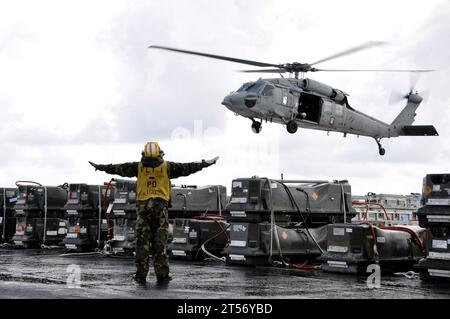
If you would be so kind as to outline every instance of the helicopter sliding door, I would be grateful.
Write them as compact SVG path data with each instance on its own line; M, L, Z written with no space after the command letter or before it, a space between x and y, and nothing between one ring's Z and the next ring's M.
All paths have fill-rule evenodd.
M310 121L310 122L319 123L321 115L322 107L322 98L319 96L306 93L302 92L299 98L298 113L297 117L301 120Z

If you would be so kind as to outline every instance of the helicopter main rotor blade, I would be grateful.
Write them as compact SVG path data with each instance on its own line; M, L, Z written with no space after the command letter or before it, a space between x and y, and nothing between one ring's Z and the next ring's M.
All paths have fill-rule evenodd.
M238 70L238 72L249 73L285 73L288 71L281 69L262 69L260 70Z
M315 73L316 71L337 72L406 72L410 73L427 72L431 72L436 71L431 69L413 70L392 69L314 69Z
M370 41L355 47L346 50L332 55L322 59L310 64L310 65L314 65L340 57L352 54L359 51L364 50L369 48L386 44L385 42L377 41Z
M239 63L261 67L280 67L280 65L254 61L241 59L230 57L210 54L192 51L184 50L162 46L152 45L149 48L166 50L176 52L194 55L206 57L216 59Z

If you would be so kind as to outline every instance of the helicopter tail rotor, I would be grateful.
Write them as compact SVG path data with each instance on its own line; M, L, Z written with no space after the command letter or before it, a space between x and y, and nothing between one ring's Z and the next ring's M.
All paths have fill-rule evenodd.
M396 90L392 90L390 95L389 98L389 102L388 100L389 105L395 104L399 103L405 99L407 99L409 94L411 93L411 91L405 95L405 94L401 92Z
M420 73L410 73L410 75L409 82L410 80L409 92L414 92L414 90L418 82L421 75Z
M398 91L393 90L390 95L389 99L389 103L390 105L398 103L405 99L408 99L411 94L420 94L421 97L423 102L425 102L428 100L430 93L430 89L428 88L420 92L416 91L416 86L420 78L421 74L421 73L412 72L410 73L409 84L409 89L408 93L402 93Z
M416 74L411 74L409 84L409 91L406 95L395 92L391 93L390 101L395 102L405 99L407 100L407 104L400 112L391 124L390 127L392 135L390 136L437 136L438 134L433 125L412 125L415 119L417 109L424 99L429 96L429 89L425 90L420 94L415 88L419 78Z

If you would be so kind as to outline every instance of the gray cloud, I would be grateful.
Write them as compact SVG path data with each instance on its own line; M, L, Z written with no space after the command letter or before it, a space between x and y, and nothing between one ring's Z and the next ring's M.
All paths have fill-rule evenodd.
M207 120L210 127L224 128L222 98L230 91L237 88L237 84L231 84L234 73L233 65L217 61L147 49L148 45L155 44L179 47L201 51L212 51L219 46L223 50L223 43L234 43L227 52L217 53L240 55L242 51L265 40L264 33L246 31L246 25L257 25L259 9L239 2L220 3L213 7L201 2L195 4L169 1L165 6L160 6L155 3L138 6L133 6L115 20L111 28L106 45L110 46L121 65L121 70L117 75L119 102L111 107L111 113L115 115L114 128L118 133L120 141L132 141L167 137L175 127L191 127L194 120L200 119ZM205 10L203 14L195 14L199 7ZM252 14L247 14L251 8Z

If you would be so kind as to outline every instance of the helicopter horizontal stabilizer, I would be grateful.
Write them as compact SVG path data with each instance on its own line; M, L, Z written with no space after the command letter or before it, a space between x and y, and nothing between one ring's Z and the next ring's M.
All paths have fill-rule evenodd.
M437 136L439 135L434 126L430 125L416 125L414 126L405 126L401 129L403 129L403 134L401 135L410 136Z

